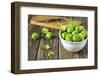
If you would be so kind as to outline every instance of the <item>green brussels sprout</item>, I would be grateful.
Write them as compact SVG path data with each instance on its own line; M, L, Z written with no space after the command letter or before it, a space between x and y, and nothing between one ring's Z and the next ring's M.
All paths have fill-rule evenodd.
M65 38L68 33L66 32L65 32L61 34L62 38L65 39Z
M36 33L32 33L32 40L36 40L39 39L39 35Z
M79 26L76 26L75 29L78 33L81 31Z
M45 44L45 46L44 44L42 48L45 49L50 49L50 48L49 44Z
M87 31L86 30L81 32L84 38L87 37Z
M74 34L76 35L73 35L72 40L73 38L73 42L77 42L81 40L80 36L78 34Z
M78 34L78 31L74 31L73 30L72 35L77 34Z
M81 31L87 30L83 27L85 26L79 26L80 30Z
M48 57L50 58L54 57L55 53L51 50L49 50L48 53Z
M62 32L66 32L67 30L67 26L61 26L61 30Z
M65 38L65 40L70 41L72 41L72 34L67 34Z
M82 33L79 33L80 39L83 40L84 40L84 37Z
M77 23L74 21L70 21L68 25L69 26L73 27L73 28L77 26Z
M76 42L84 40L87 36L88 36L87 31L84 27L85 26L81 26L77 25L77 23L73 21L70 21L68 25L66 26L62 26L60 30L60 34L63 39L67 41Z
M61 35L63 33L66 31L64 31L60 29L59 31Z
M70 33L75 29L72 27L67 27L67 32Z
M47 29L49 28L42 28L42 33L46 34L49 30Z
M51 39L53 37L53 33L51 32L47 32L45 36L46 39Z

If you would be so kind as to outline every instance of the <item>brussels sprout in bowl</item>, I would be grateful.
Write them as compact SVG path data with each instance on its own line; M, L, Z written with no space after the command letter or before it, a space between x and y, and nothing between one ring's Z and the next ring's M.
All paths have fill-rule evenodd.
M65 26L61 26L60 30L59 31L59 36L62 44L65 49L67 49L67 51L73 52L77 52L81 50L85 47L88 37L88 32L85 28L84 26L75 24L74 22L72 23L73 22L69 23L69 24Z

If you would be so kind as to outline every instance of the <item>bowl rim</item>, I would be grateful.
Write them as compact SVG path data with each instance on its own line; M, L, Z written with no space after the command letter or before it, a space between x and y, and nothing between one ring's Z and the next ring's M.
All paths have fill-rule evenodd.
M77 43L81 43L85 41L87 41L88 37L86 39L79 42L75 42L67 41L62 38L60 34L60 30L59 32L59 35L60 39L61 39L66 42L68 43L72 43L76 44Z

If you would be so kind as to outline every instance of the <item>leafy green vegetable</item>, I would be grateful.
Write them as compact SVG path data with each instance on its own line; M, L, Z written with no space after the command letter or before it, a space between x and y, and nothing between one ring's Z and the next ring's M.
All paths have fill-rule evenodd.
M69 23L69 24L65 26L62 26L60 29L60 34L63 39L67 41L76 42L82 41L82 40L86 39L88 35L87 31L84 26L79 25L78 26L76 22L72 21L70 22Z
M54 57L55 53L51 50L48 51L48 56L49 58Z
M79 26L76 26L75 28L75 32L76 31L79 33L81 31Z
M68 25L77 26L77 23L75 21L71 20Z
M33 34L32 32L32 40L34 40L34 41L38 39L39 39L39 37L38 33L34 32Z
M67 26L61 26L61 31L64 32L66 31L67 33Z
M77 34L78 34L78 30L77 32L76 30L72 32L72 35Z
M72 34L66 34L65 39L65 40L70 41L72 41Z
M43 44L43 49L48 49L46 50L50 49L50 48L49 44L45 44L44 46Z
M51 32L47 32L45 36L46 39L52 39L53 35L53 33Z
M86 36L87 38L87 31L82 31L81 33L85 39Z
M83 26L79 26L80 30L81 31L85 31L86 30Z
M82 41L83 39L84 41L84 37L82 33L79 33L79 35Z
M67 34L67 32L65 32L61 34L63 39L65 39L65 38Z
M42 33L47 34L45 33L49 32L48 28L42 28Z
M81 39L79 35L78 34L74 34L76 35L73 35L73 42L79 42Z
M74 30L74 27L70 26L68 27L67 28L67 32L70 33Z

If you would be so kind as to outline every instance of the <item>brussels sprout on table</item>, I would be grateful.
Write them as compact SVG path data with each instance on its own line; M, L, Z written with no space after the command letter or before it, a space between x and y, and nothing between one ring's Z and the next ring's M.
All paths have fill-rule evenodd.
M48 30L50 29L46 28L42 28L42 37L46 38L47 39L52 39L53 35L53 33Z
M32 40L34 40L34 41L39 39L39 34L35 32L33 33L32 34Z
M48 57L51 58L55 56L55 55L54 51L50 50L48 52Z
M50 49L50 48L49 44L45 44L45 46L44 44L42 48L46 50Z
M49 28L42 28L42 33L46 34L49 30L47 29Z
M53 35L53 33L51 32L47 32L45 36L46 39L52 39Z

